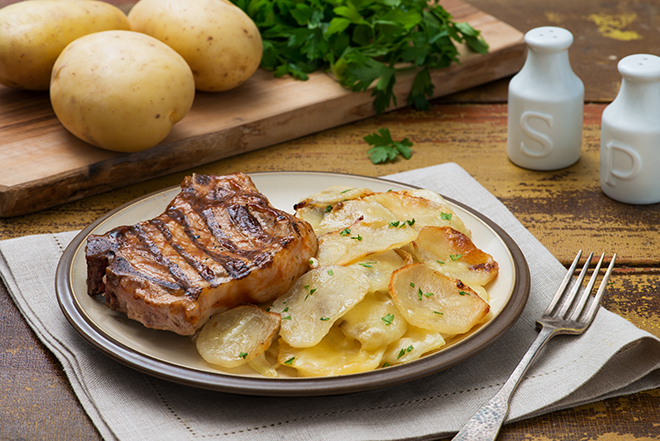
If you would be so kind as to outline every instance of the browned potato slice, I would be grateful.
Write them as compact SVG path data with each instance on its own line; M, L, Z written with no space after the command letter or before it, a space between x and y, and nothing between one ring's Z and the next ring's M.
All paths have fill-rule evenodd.
M196 347L203 359L209 363L229 368L236 367L251 361L266 350L277 336L280 328L281 319L279 314L269 313L254 305L241 305L214 316L204 325L196 340Z
M459 280L451 279L422 263L418 263L401 268L394 272L390 281L389 290L395 304L399 310L410 324L426 329L445 334L460 334L468 331L485 317L489 310L489 305L474 291Z
M294 348L281 341L278 360L281 365L294 368L300 376L309 377L342 375L368 371L375 369L379 366L385 347L381 348L374 352L370 352L362 349L360 343L347 337L336 327L332 327L326 336L317 345L307 348Z
M321 235L333 231L338 231L350 226L359 221L367 224L375 222L386 223L397 220L396 216L382 205L374 200L366 199L356 199L337 203L332 210L327 213L316 231L317 235Z
M365 351L375 351L379 348L384 347L402 337L408 328L408 324L393 303L391 297L386 293L369 293L364 299L345 314L336 323L346 336L359 341Z
M271 311L281 314L282 322L280 334L283 340L290 346L300 348L313 346L319 343L333 325L335 321L363 299L369 289L370 283L368 278L358 269L338 266L315 268L301 276L294 284L285 295L277 299L271 307Z
M449 226L471 237L471 233L458 216L453 211L450 206L446 204L442 204L432 200L417 196L408 191L392 191L394 192L377 193L372 196L367 197L367 199L372 199L377 201L395 214L399 220L403 221L415 219L414 227L419 228L425 226Z
M498 273L498 264L492 256L477 248L467 236L449 227L424 227L419 229L419 236L413 243L415 253L418 259L451 278L459 279L467 284L484 286L494 279Z
M419 358L423 355L434 351L445 345L445 341L441 334L437 332L413 326L408 326L407 332L398 340L390 344L387 348L383 356L383 362L392 365L415 360Z
M350 266L362 271L370 280L371 284L370 289L371 292L380 291L387 292L390 278L393 271L404 266L407 262L394 250L389 250L385 252L369 255L350 265Z
M391 228L388 223L381 222L368 224L363 222L358 222L347 228L322 235L319 239L319 246L317 254L317 259L322 266L329 265L347 265L371 254L384 252L388 250L402 246L416 239L418 232L410 226Z

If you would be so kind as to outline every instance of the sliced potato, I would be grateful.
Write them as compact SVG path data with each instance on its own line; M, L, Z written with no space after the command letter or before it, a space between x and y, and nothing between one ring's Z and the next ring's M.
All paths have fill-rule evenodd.
M271 311L282 315L282 322L280 334L283 340L289 345L297 348L310 347L318 344L327 333L336 320L361 301L369 290L370 283L368 278L360 271L354 268L332 266L313 269L301 276L294 284L285 295L277 299L271 307Z
M320 235L333 231L338 231L350 226L356 222L361 221L368 224L375 222L387 223L398 220L396 215L375 200L361 198L337 203L325 216L323 220L319 223L317 234Z
M241 305L214 316L204 325L196 340L197 349L203 359L209 363L229 368L240 366L254 359L265 351L277 337L280 327L281 318L279 314L269 313L254 305Z
M383 253L378 253L367 256L350 265L351 266L361 271L369 278L371 283L370 288L370 292L380 291L387 292L390 278L393 271L403 266L407 263L397 252L397 250L389 250Z
M304 206L308 206L310 205L323 208L334 205L339 202L355 199L374 194L372 190L364 188L357 188L345 186L331 186L318 193L312 195L296 204L295 208L296 210Z
M398 219L402 221L414 219L416 228L427 226L450 226L456 230L461 232L471 238L471 233L460 218L456 215L449 205L441 203L421 197L415 195L408 191L394 191L385 193L377 193L367 198L376 200L388 209L397 215Z
M280 364L294 368L300 376L309 377L343 375L368 371L375 369L379 366L385 347L381 348L373 353L362 349L360 343L347 337L337 327L332 327L328 333L317 345L307 348L295 348L281 342L278 360Z
M410 325L406 333L398 340L390 344L384 353L382 361L390 365L402 363L415 360L426 354L434 351L444 346L446 342L440 333Z
M325 234L319 238L319 246L317 254L317 259L321 265L347 265L371 254L384 252L404 245L416 239L418 232L407 224L403 227L390 227L389 223L381 222L368 223L358 222L342 230Z
M316 232L325 215L325 209L311 205L299 207L296 211L295 216L300 219L306 221L311 225L313 230Z
M389 285L389 291L396 306L410 324L426 329L445 334L461 334L468 331L485 317L489 311L489 305L474 291L459 280L451 279L421 262L401 268L393 273Z
M498 273L498 264L491 256L475 246L471 239L462 233L457 231L450 227L424 227L419 229L419 237L412 243L418 260L425 262L435 269L452 278L459 279L467 284L484 286L494 279Z
M373 352L379 348L384 347L402 337L408 328L408 324L392 301L391 297L386 293L370 293L358 304L341 317L336 323L345 335L360 342L364 350Z

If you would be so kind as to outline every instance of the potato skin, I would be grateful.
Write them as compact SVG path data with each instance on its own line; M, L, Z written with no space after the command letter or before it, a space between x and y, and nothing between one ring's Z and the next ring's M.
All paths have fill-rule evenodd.
M166 43L184 57L190 66L195 77L196 88L201 91L213 92L230 90L242 84L255 72L261 61L263 49L260 33L253 21L239 8L225 0L140 0L131 10L128 16L132 30L148 34Z
M129 30L130 26L127 16L117 7L101 1L87 0L29 0L13 4L0 9L0 83L10 87L31 90L48 90L53 64L63 49L72 41L82 36L95 32L109 30Z
M84 141L101 148L122 152L133 152L153 147L166 137L174 124L182 119L191 108L195 94L194 81L191 70L183 58L165 44L147 35L130 31L104 31L79 38L66 47L54 65L50 90L51 103L60 122L72 133Z

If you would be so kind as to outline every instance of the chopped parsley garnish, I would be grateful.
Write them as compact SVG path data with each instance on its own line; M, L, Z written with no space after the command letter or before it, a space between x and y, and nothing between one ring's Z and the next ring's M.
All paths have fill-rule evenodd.
M464 291L459 291L459 293L461 296L470 295L468 292Z
M442 220L445 220L450 221L452 218L452 214L450 213L441 212L441 214L440 216Z
M410 286L414 288L415 286L414 282L410 282Z
M315 293L317 289L315 288L309 289L309 285L305 285L304 288L304 289L308 290L308 292L304 299L305 300L307 300L309 296Z
M334 274L333 270L331 269L327 271L327 274L331 276L335 275Z
M329 213L333 209L332 205L327 205L325 208L325 213Z
M346 236L351 234L351 232L350 228L345 228L339 232L340 236Z
M320 320L323 321L328 321L331 319L328 317L321 317Z
M389 325L388 326L392 324L394 319L394 315L390 313L385 316L381 318L385 325Z
M437 263L444 265L446 263L444 261L436 260Z
M362 241L363 237L358 234L357 236L352 236L351 239L355 240Z
M373 265L377 263L378 262L359 262L358 264L361 266L368 268L373 268Z
M452 261L456 261L462 257L464 255L462 254L451 254L450 257Z
M281 318L284 320L291 320L291 316L289 315L286 316Z
M248 354L245 352L240 352L239 357L243 359L247 359L246 358Z
M436 311L434 311L434 313L440 315L444 315L444 313Z
M397 357L397 359L399 359L408 352L410 352L413 350L413 346L411 345L406 348L401 349Z
M424 293L419 287L418 292L418 300L422 301L423 296L428 298L434 295L432 292L430 292Z
M295 357L292 357L290 358L284 362L284 364L289 365L293 364L292 363L295 359Z

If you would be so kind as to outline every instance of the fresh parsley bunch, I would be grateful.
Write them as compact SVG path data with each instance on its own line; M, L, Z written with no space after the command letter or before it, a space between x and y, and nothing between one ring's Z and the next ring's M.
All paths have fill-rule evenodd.
M251 17L261 32L264 49L261 66L274 72L277 77L289 74L298 79L306 80L309 73L322 69L328 70L344 86L354 91L364 91L375 82L373 91L375 111L380 114L393 104L397 104L393 91L397 73L410 70L415 71L415 78L407 100L408 104L423 110L428 108L428 98L432 97L434 88L430 75L430 69L443 68L458 60L458 51L454 43L466 43L468 47L479 53L487 53L488 47L479 32L466 23L454 23L450 14L434 0L311 0L231 0Z

